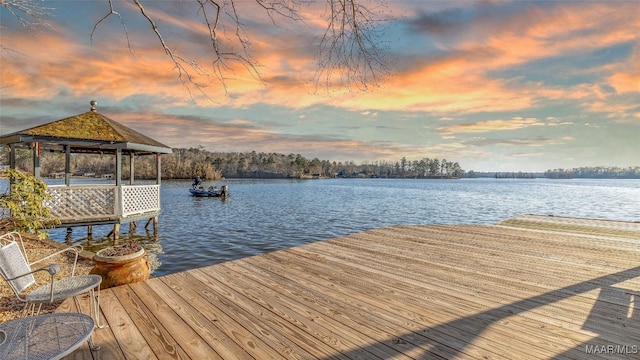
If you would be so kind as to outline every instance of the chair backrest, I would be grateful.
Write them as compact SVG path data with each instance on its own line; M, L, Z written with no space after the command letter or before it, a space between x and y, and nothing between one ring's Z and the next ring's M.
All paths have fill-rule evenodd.
M9 284L13 291L18 295L35 283L35 279L33 275L24 276L13 280L9 280L21 275L31 272L29 264L25 258L16 241L9 241L0 247L0 273Z

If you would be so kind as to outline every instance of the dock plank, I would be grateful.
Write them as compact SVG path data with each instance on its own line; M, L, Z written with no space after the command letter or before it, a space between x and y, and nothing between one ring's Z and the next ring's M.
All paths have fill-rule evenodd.
M208 343L217 339L208 326L208 320L198 312L193 310L191 306L178 296L161 281L158 279L150 279L150 281L143 283L132 284L130 287L145 303L157 317L160 324L164 327L172 330L172 334L177 343L191 358L214 359L223 359Z
M169 330L162 326L157 318L149 309L138 295L137 295L128 287L118 287L113 289L113 292L117 297L120 302L127 310L133 322L143 335L156 355L160 359L182 359L187 358L185 353L172 337Z
M357 269L351 269L351 273L345 273L336 270L336 263L351 263L349 262L331 262L327 257L321 262L312 263L306 271L307 275L317 281L322 278L327 286L339 284L341 290L349 290L348 294L356 301L365 302L371 306L387 309L389 317L402 317L413 322L412 331L419 331L425 328L436 328L450 336L445 343L459 351L463 350L479 358L486 358L491 356L488 349L480 349L465 341L478 331L477 325L482 324L478 319L472 323L463 322L454 324L453 322L460 314L449 314L435 309L423 290L406 291L406 277L386 278L384 271L368 276ZM310 260L301 258L298 262L294 261L295 257L287 256L287 267L294 268L298 266L305 267ZM512 345L501 350L501 354L507 355L507 358L515 358L517 354L508 355L513 349ZM475 308L466 315L470 316L478 312ZM314 249L316 256L319 249ZM275 256L281 254L269 254Z
M254 333L249 330L254 323L245 319L237 308L227 308L222 296L216 292L216 288L205 281L200 281L194 276L195 272L176 274L163 278L164 282L182 296L188 298L190 304L197 310L208 318L211 322L216 324L216 330L220 342L215 344L214 348L229 356L234 355L240 358L254 358L253 354L259 353L265 358L279 358L279 354L265 342L269 337L270 332L261 328Z
M591 229L589 219L557 219L522 217L496 225L406 225L381 228L175 274L103 291L102 313L110 328L96 329L94 339L104 348L95 354L85 346L65 359L319 359L601 359L637 359L640 354L640 237L636 237L640 224L596 221ZM66 301L57 311L75 311L75 305ZM596 346L614 351L592 351ZM546 230L543 224L554 223Z
M464 313L473 314L491 308L495 304L482 301L482 299L477 298L475 293L469 293L467 294L450 291L451 294L439 293L435 294L430 291L426 293L424 288L422 289L416 286L406 289L398 288L394 285L391 285L397 288L394 290L394 298L404 305L414 303L418 306L422 303L422 300L413 296L413 294L423 294L430 298L430 312L424 315L429 317L429 313L434 313L441 316L448 313L454 317ZM542 327L550 328L549 324L535 322L526 318L519 318L517 322L512 320L499 322L503 326L507 324L509 329L497 333L492 335L495 340L502 339L504 344L508 338L511 347L519 339L513 339L511 335L514 330L514 326L522 322L526 322L527 326L518 330L526 332L531 327L537 328ZM543 342L541 346L544 347L554 346L558 341L562 342L560 346L574 345L585 339L584 335L579 339L571 339L570 335L574 332L562 331L562 328L555 331L561 331L562 337L551 336L542 338ZM389 278L385 275L385 271L382 271L376 274L376 278L382 283L391 284L400 281L413 282L406 277L394 278ZM490 323L497 322L501 319L496 316L501 314L494 311L493 316L478 316L474 325L485 323ZM509 316L516 313L522 309L504 309L504 316ZM530 346L536 338L528 338L525 344ZM404 292L408 297L400 297L398 292ZM433 290L441 288L444 284L438 284ZM473 326L467 330L474 331ZM424 278L431 275L425 274ZM356 261L348 261L352 263L356 263ZM332 250L331 254L337 253ZM312 253L317 254L317 250ZM527 351L531 351L530 347ZM327 270L320 270L324 272ZM425 283L418 283L422 285Z
M576 313L585 314L594 304L597 296L593 296L590 302L581 302L582 294L575 297L566 305L561 301L569 295L576 295L575 291L559 291L545 294L546 289L539 289L535 291L530 291L523 295L518 294L519 289L524 287L518 284L508 283L514 280L505 277L484 279L478 282L481 272L474 273L462 272L460 268L444 270L435 276L433 264L422 264L416 259L406 265L409 269L400 278L408 281L412 278L418 278L418 282L424 285L425 279L435 278L436 283L432 289L446 289L451 293L459 293L459 297L464 297L459 291L466 288L468 297L478 301L482 299L493 300L500 300L500 304L508 304L519 298L528 298L527 304L519 304L520 309L516 308L511 310L516 312L526 310L523 306L533 306L538 311L544 311L546 319L551 319L560 317L564 323L580 323L581 317L574 314ZM364 251L341 252L333 250L326 253L327 256L344 256L337 261L358 264L368 261L366 269L379 269L378 276L398 272L393 263L375 262L371 254ZM617 316L622 308L610 303L607 307L609 314L605 314L602 325L602 329L607 329L617 337L620 331L638 329L638 323L617 321ZM601 314L602 310L590 312L593 323ZM525 289L536 290L530 283ZM314 250L312 254L317 256L319 250ZM291 251L304 251L303 247ZM553 304L546 307L541 306L546 304ZM626 308L630 302L627 298ZM415 293L421 289L413 289ZM486 305L495 305L490 302ZM584 308L579 307L580 302Z
M413 253L407 253L403 255L392 254L393 250L389 248L381 250L386 253L385 259L396 257L395 261L380 263L387 268L382 272L387 273L395 268L395 263L404 262L408 278L421 273L425 276L434 274L434 270L442 272L436 278L441 279L451 275L463 273L465 276L447 279L460 282L470 278L477 284L478 278L491 283L485 287L493 291L506 286L505 294L513 295L514 290L523 292L521 296L532 296L552 288L548 284L547 276L542 276L534 271L526 272L527 277L519 278L507 275L496 274L490 271L492 264L482 264L471 270L461 267L452 268L444 264L438 269L438 264L420 259L413 258ZM361 263L366 260L373 258L371 253L372 245L368 243L359 248L352 248L350 252L343 253L347 258L342 257L339 261L350 261L356 263ZM584 296L576 298L576 302L581 302L590 307L598 295L591 295L587 292ZM624 307L628 307L628 298L626 301L615 297L609 297L610 303ZM341 253L332 249L328 254L332 256L336 256ZM610 273L594 273L589 270L590 274L604 276ZM562 288L555 296L562 297ZM478 252L483 257L489 257L489 255ZM575 295L575 291L567 294ZM456 249L449 249L450 253ZM467 282L467 286L474 285ZM345 244L341 243L336 245L340 246ZM532 291L524 293L527 289ZM542 288L540 284L546 284ZM572 309L564 309L568 312ZM525 261L519 259L515 261ZM585 285L589 285L588 281Z
M101 308L104 314L104 318L109 325L109 329L117 340L117 344L126 359L142 358L147 359L156 359L158 358L148 344L143 334L134 323L129 314L126 307L119 301L116 295L113 291L101 291ZM110 358L103 347L98 355L105 359ZM97 334L107 329L97 329L93 332Z
M457 340L448 334L435 333L426 338L419 332L423 327L415 318L415 313L403 314L393 307L398 301L387 303L371 303L368 296L364 297L362 293L353 291L343 287L336 287L334 282L316 277L312 274L301 276L291 277L292 271L282 271L286 268L279 267L272 261L262 262L265 257L250 259L254 261L240 264L241 268L261 274L262 281L267 281L269 277L275 277L275 283L301 283L313 291L315 301L311 301L312 304L324 298L331 316L337 316L332 313L343 313L357 316L358 320L371 327L387 325L383 328L389 331L394 330L392 340L400 344L408 346L416 346L424 350L429 349L429 345L422 346L429 339L433 339L433 343L446 344L452 344ZM430 354L432 358L440 357L444 359L448 359L460 354L447 346L437 352ZM485 354L484 358L495 358ZM372 320L376 325L370 325Z
M298 327L286 319L272 315L270 310L242 296L214 279L216 271L213 276L209 276L201 271L195 271L190 274L217 291L220 297L213 298L233 314L236 314L235 318L242 322L245 328L250 330L255 336L268 341L271 348L280 350L283 358L291 358L311 356L331 356L336 353L333 347L329 346L306 333L300 331Z
M409 343L409 337L403 339L398 337L398 327L381 319L373 314L364 312L349 306L331 295L330 289L320 287L313 283L305 281L296 273L288 272L289 277L280 277L280 274L271 273L253 265L232 262L224 264L229 274L233 274L245 280L243 288L255 292L254 296L259 296L263 293L271 293L277 291L279 295L287 298L296 303L296 307L312 309L321 317L334 320L340 324L333 327L350 327L355 332L369 336L382 344L413 357L423 353L418 349L414 349ZM377 326L382 322L386 326ZM358 316L353 316L354 312Z
M270 287L264 286L262 276L258 281L252 276L253 280L229 270L223 265L216 274L216 278L223 279L229 285L236 289L241 289L242 294L274 312L277 316L288 319L300 329L317 338L328 340L332 343L345 342L345 346L351 348L357 344L375 341L367 333L359 331L350 324L341 323L332 317L325 317L318 309L301 304L299 298L292 296L282 284L274 284ZM373 357L385 358L408 359L403 353L394 349L390 341L386 346L381 346L368 354L364 353L362 357L375 358Z

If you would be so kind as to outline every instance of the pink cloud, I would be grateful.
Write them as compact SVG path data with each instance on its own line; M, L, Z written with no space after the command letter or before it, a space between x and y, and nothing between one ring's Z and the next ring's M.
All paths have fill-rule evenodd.
M244 119L236 119L229 121L187 116L180 116L149 112L119 112L103 114L135 130L148 134L154 134L155 139L171 147L193 147L201 145L210 150L221 151L257 151L285 153L300 153L307 156L338 160L342 159L357 160L369 160L393 158L398 158L407 154L407 148L390 143L370 142L347 139L334 138L311 135L295 135L285 134L262 127L251 121ZM366 159L360 159L354 158L354 154L367 154ZM204 138L201 134L208 134ZM193 139L198 139L196 144Z
M637 40L640 33L640 22L635 4L625 3L626 11L616 4L590 3L560 3L552 9L533 8L508 19L502 19L501 26L493 23L480 24L480 29L470 28L475 33L459 43L449 44L449 48L458 49L438 58L423 60L418 59L409 67L390 80L382 91L365 94L356 101L347 100L346 105L356 109L360 103L370 107L374 104L383 109L427 111L441 114L492 111L515 111L532 107L542 99L563 100L576 100L590 98L594 93L586 86L565 87L523 83L517 79L499 79L491 77L491 73L547 57L559 57L580 52L588 52L599 48ZM632 91L639 85L635 73L620 72L610 78L612 85L622 91ZM485 35L482 29L491 29Z
M448 134L469 133L478 133L514 130L535 126L544 126L545 123L534 118L521 118L517 117L509 120L490 120L464 124L457 124L439 127L438 129L440 133Z
M626 93L633 92L640 93L640 72L635 74L629 73L619 72L612 75L609 79L609 83L620 93Z
M614 67L612 75L608 79L609 84L616 89L616 92L620 94L631 93L640 93L640 42L635 46L634 51L627 61Z
M206 73L191 72L196 83L205 85L203 97L193 86L189 95L170 61L151 34L144 37L148 42L141 45L134 41L134 54L130 53L122 38L113 44L102 40L89 47L70 41L72 34L60 33L39 34L38 42L24 34L5 38L25 52L26 58L3 58L3 79L7 79L12 96L31 98L52 98L61 91L83 97L100 95L118 100L143 94L157 98L156 103L193 106L214 107L221 104L243 107L261 103L302 109L320 103L357 111L382 110L422 111L444 115L497 111L514 112L533 107L542 99L587 99L595 94L585 86L569 87L551 87L538 84L523 83L518 79L502 79L493 77L491 73L538 59L563 55L635 40L640 32L637 8L634 3L559 3L550 8L532 7L527 11L497 22L493 18L462 31L474 33L451 45L445 54L433 58L413 57L407 60L412 66L404 66L380 88L362 93L336 88L318 92L311 82L315 69L312 36L305 28L321 29L324 20L314 8L303 12L305 24L292 24L286 28L271 28L271 33L256 32L248 34L252 40L252 49L267 86L250 76L240 64L230 63L227 81L229 98L210 71L210 51L206 36L206 28L201 21L182 15L174 15L157 8L146 9L166 27L172 27L183 31L171 41L179 40L179 49L199 60ZM607 80L618 92L629 92L639 85L637 65L634 70L617 69ZM56 49L56 58L42 50L41 43ZM268 24L264 13L250 19ZM98 33L103 37L109 30L98 27ZM402 6L394 2L393 7Z

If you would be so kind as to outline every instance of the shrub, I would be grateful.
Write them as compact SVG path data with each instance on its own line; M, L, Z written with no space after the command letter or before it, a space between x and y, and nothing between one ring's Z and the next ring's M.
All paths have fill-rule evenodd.
M36 234L40 238L45 238L48 234L41 229L51 228L60 223L59 219L51 215L49 208L45 206L46 201L50 200L50 195L46 192L47 186L43 181L28 173L13 169L7 169L6 174L11 182L11 186L4 194L0 194L0 227L7 231L16 231Z

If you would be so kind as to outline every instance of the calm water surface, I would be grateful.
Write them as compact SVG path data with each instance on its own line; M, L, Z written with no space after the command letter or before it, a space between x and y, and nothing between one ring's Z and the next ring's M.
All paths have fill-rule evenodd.
M191 181L163 181L161 194L162 210L156 237L144 230L141 222L133 237L145 245L152 255L156 268L153 275L162 275L344 235L369 229L398 224L475 223L494 223L519 214L533 214L640 221L640 180L589 180L583 179L561 180L534 179L528 180L493 179L429 180L367 179L329 179L325 180L230 180L215 185L228 184L232 196L225 201L215 198L193 198L188 192ZM104 237L112 228L108 226L94 228L93 240L88 248L95 249L109 242ZM73 242L88 246L85 228L75 228ZM51 238L64 242L65 229L51 231ZM123 240L128 237L128 226L121 227Z

